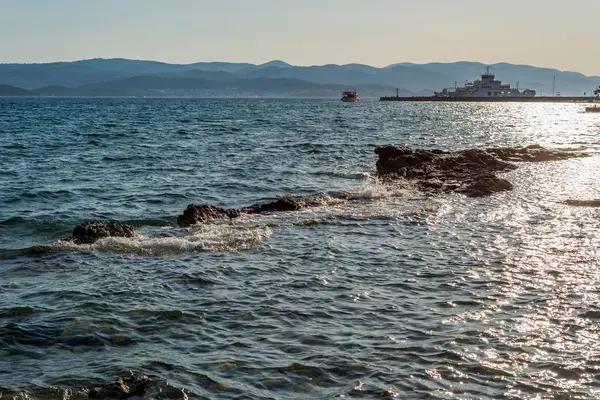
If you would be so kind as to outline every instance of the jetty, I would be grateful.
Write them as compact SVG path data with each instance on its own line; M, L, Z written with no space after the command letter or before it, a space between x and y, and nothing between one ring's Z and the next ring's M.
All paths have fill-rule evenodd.
M511 102L544 103L589 103L600 102L600 101L597 97L585 96L568 97L566 96L547 96L525 97L450 97L428 96L414 96L410 97L390 96L385 96L380 98L380 101L403 102L505 102Z

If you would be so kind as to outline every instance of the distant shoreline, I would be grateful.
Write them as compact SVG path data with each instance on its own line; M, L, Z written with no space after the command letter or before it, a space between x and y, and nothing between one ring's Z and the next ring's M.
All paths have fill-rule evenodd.
M444 98L437 98L433 96L393 97L371 97L362 97L362 101L388 103L392 102L411 103L562 103L581 104L600 103L600 100L590 97L545 97L490 99L484 98L479 99L473 98L468 99ZM220 96L210 97L187 96L80 96L64 95L66 96L57 96L33 94L27 95L0 95L0 99L107 99L152 100L261 100L319 100L339 102L339 97L329 97L307 96L303 97L285 96L256 96L224 97ZM357 105L351 104L350 107Z

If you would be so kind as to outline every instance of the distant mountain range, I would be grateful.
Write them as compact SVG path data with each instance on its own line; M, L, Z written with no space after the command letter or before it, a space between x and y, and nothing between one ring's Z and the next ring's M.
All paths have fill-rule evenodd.
M0 85L0 96L24 96L39 95L39 93L21 88L9 85Z
M396 93L396 88L400 88L400 95L429 95L438 90L478 79L488 65L476 62L432 63L424 64L400 63L381 68L360 64L305 66L295 66L278 60L258 65L247 63L203 62L188 64L172 64L160 62L123 59L90 59L81 61L37 64L0 64L0 95L87 96L181 96L204 97L340 97L343 88L352 87L358 89L361 97L377 97ZM556 77L556 91L564 95L580 95L587 94L600 85L600 77L531 66L499 63L490 65L498 80L525 88L535 89L539 95L552 93L552 78Z

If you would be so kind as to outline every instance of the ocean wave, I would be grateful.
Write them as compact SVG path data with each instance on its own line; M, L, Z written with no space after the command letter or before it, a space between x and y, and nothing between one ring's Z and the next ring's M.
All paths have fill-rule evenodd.
M111 237L102 239L93 244L82 245L60 240L52 244L35 246L18 250L12 249L0 249L0 257L9 258L17 255L69 251L83 252L92 251L124 253L133 253L145 256L157 256L199 251L220 252L228 252L251 249L257 247L272 233L271 229L283 226L312 226L322 224L335 224L341 221L362 221L374 219L392 219L425 215L436 210L442 200L425 198L410 186L401 182L394 185L380 184L376 178L366 173L360 173L364 184L339 191L314 196L319 202L313 207L309 207L299 211L281 212L252 215L243 214L233 222L215 221L183 229L175 227L175 217L124 220L122 222L133 225L138 233L132 238ZM14 217L2 222L10 231L15 227L27 230L31 236L45 232L46 236L54 234L56 239L67 236L74 225L74 221L43 221Z
M26 306L15 306L17 307L4 308L0 308L0 319L8 318L8 319L24 317L28 317L39 313L40 311L32 307Z
M366 172L356 172L340 171L322 170L311 172L311 175L318 176L347 179L352 180L360 180L367 179L371 175Z
M20 197L24 199L34 199L38 198L46 200L55 200L59 199L64 200L74 194L71 190L63 189L57 190L39 190L35 191L33 190L28 190L21 193Z
M176 221L175 217L166 217L162 218L139 219L125 220L121 222L132 225L136 228L147 227L166 227L173 226Z
M68 241L61 241L49 246L49 251L72 251L83 252L92 251L126 253L133 253L143 256L159 256L195 252L229 252L252 249L258 246L273 233L267 226L247 227L236 224L208 224L184 229L171 228L158 233L164 236L158 237L149 233L138 233L133 238L113 237L101 239L92 244L78 245Z

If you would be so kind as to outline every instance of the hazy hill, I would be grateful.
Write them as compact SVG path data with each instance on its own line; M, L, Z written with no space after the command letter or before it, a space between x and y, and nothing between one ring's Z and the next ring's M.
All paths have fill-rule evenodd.
M38 93L21 88L9 85L0 85L0 96L32 96L38 95Z
M6 84L20 87L28 89L34 89L42 86L55 85L73 86L96 82L100 82L122 78L130 77L132 73L116 70L103 70L73 63L59 62L58 63L38 64L0 64L0 84Z
M272 61L258 65L257 68L275 67L282 68L292 68L293 66L283 61L279 60L274 60Z
M381 68L360 64L305 66L296 66L277 60L258 65L246 63L202 62L187 64L174 64L145 60L118 59L97 59L41 64L0 64L0 84L10 85L32 90L42 89L39 93L85 93L89 95L132 93L126 95L139 95L153 91L194 91L183 95L195 95L226 96L244 94L251 87L251 95L272 95L299 96L331 94L335 87L361 87L368 92L360 93L363 97L395 94L395 88L401 88L405 93L430 94L435 90L475 81L488 66L477 62L433 63L424 64L400 63ZM578 73L524 65L500 63L489 66L497 78L507 83L537 90L539 94L552 94L552 79L556 76L556 91L564 95L584 95L600 85L600 77L591 77ZM379 89L381 93L372 93Z
M130 78L70 87L60 86L47 86L37 89L37 93L43 96L142 96L159 97L163 96L192 97L333 97L338 98L345 86L337 85L327 85L295 79L279 78L236 78L232 80L214 80L191 77L173 77L144 75ZM390 92L393 88L388 86L374 85L362 85L357 87L363 97L378 97L381 92ZM408 92L402 92L406 95L413 95Z
M146 60L133 60L120 58L112 59L107 59L95 58L97 59L80 60L72 63L82 65L89 67L105 70L126 72L132 75L149 74L171 74L195 70L231 72L235 72L248 67L256 68L256 65L247 63L207 62L201 62L189 64L172 64L161 62Z

